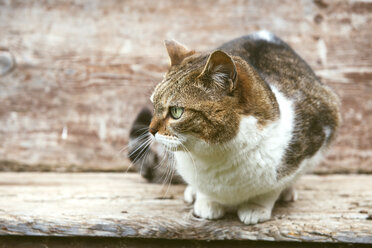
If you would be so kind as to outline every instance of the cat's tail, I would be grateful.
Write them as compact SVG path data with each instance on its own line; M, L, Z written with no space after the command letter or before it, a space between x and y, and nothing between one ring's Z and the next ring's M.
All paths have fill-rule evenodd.
M128 157L134 166L135 170L139 172L145 178L150 181L152 181L153 175L151 168L152 168L152 164L156 164L158 161L158 155L150 150L150 145L146 143L150 136L151 135L148 131L148 127L151 121L152 115L151 111L147 108L143 108L136 118L131 128L130 133L128 149Z
M146 107L144 107L137 116L131 127L128 148L128 157L134 166L135 170L141 174L146 179L150 182L159 183L169 183L169 181L174 184L182 183L183 181L180 176L176 173L174 168L172 168L169 158L161 146L154 141L150 143L151 135L149 132L149 127L152 117L152 112Z

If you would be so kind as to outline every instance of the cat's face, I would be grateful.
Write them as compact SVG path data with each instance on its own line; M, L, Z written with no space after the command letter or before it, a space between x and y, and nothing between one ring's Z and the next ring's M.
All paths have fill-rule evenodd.
M172 42L167 44L167 48L171 61L171 66L163 81L156 87L151 98L154 105L154 116L150 125L150 132L155 135L156 140L174 150L183 149L185 145L188 149L197 142L202 142L210 144L217 144L225 142L233 138L238 132L240 118L238 104L238 99L234 94L234 84L236 80L236 69L233 61L228 55L222 52L218 51L211 54L195 54L187 50L178 43Z

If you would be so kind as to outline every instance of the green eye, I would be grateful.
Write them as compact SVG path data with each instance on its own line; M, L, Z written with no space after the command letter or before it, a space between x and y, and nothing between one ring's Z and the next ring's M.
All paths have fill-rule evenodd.
M170 107L170 113L171 117L175 119L179 119L182 115L184 111L184 109L180 107Z

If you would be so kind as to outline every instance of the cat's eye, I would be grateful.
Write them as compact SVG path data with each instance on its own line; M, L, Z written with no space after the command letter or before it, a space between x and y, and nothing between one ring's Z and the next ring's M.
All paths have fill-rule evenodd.
M173 119L179 119L182 115L184 111L184 108L180 107L176 107L172 106L174 107L170 107L170 114Z

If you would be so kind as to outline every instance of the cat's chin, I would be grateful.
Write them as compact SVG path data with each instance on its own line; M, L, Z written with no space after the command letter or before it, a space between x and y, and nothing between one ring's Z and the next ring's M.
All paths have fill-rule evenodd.
M183 147L182 143L179 139L178 137L174 136L163 135L158 133L155 136L155 140L164 146L167 150L174 151L183 151L184 148Z

